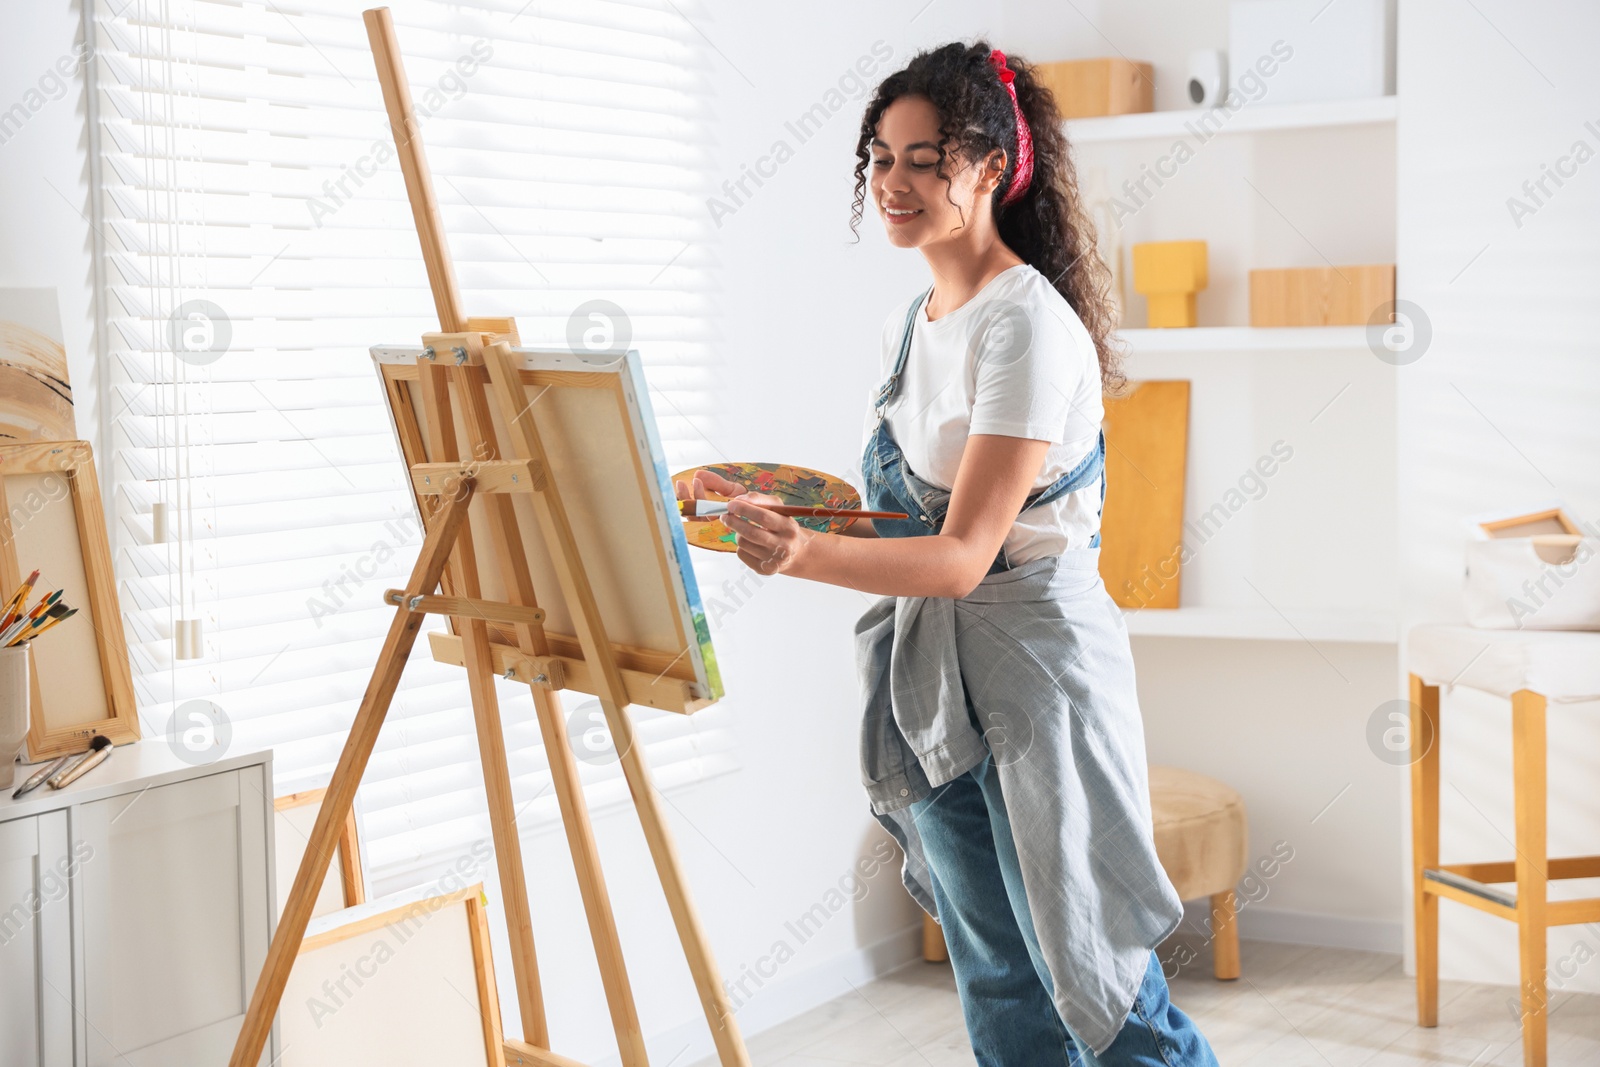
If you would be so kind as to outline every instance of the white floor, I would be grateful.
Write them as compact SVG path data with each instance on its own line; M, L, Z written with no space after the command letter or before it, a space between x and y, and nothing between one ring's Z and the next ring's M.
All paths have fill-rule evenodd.
M1210 1041L1223 1067L1410 1067L1414 1065L1450 1065L1454 1067L1514 1067L1523 1064L1520 1031L1508 1003L1516 988L1442 981L1438 1027L1425 1029L1415 1026L1415 980L1404 975L1399 955L1253 941L1242 942L1242 978L1222 983L1210 977L1211 955L1196 939L1194 962L1170 982L1173 1001L1194 1019ZM949 965L915 961L857 990L746 1040L755 1067L971 1067L974 1063ZM1549 1067L1597 1067L1600 1063L1600 995L1554 993L1549 1021ZM718 1067L714 1056L692 1067ZM1170 944L1160 951L1168 959Z

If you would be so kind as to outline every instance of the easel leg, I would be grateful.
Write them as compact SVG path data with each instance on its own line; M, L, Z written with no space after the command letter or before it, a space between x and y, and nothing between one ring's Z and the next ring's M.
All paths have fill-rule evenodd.
M547 1048L549 1038L535 951L530 908L497 698L493 686L493 665L486 624L481 618L453 617L454 628L463 639L463 653L476 726L509 939L523 1036L531 1044ZM448 387L449 375L445 367L430 365L419 369L419 386L428 421L428 453L433 460L458 461L460 457ZM451 567L455 586L464 597L477 598L480 594L479 572L469 523L464 522ZM484 502L492 523L498 509L492 499Z
M695 909L687 893L674 842L662 816L646 762L633 737L631 719L613 702L601 697L601 705L616 746L645 835L722 1063L723 1067L751 1067L751 1063L719 971Z
M503 903L512 950L512 960L525 1041L540 1047L549 1047L549 1038L533 938L531 912L498 701L493 686L494 665L484 620L456 619L463 642L464 659L476 725Z
M644 1067L649 1062L596 843L575 760L562 715L558 693L534 685L533 695L548 759L598 961L623 1067Z
M230 1060L230 1067L257 1067L319 892L355 798L356 791L409 656L425 617L398 607L316 819L290 894L275 932ZM472 494L470 484L434 516L406 588L431 592L438 583L465 517Z

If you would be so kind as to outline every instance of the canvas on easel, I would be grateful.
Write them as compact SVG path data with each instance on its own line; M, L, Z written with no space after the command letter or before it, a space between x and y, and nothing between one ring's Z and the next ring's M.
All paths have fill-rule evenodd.
M575 544L621 671L629 702L681 713L694 711L723 696L706 620L637 351L581 352L510 347L484 356L503 362L517 411L537 405L538 431L544 442L551 478L561 485L561 501L580 536ZM519 648L513 623L490 621L488 627L497 674L528 682L541 673L563 677L564 687L599 696L603 688L583 655L570 607L558 599L546 605L541 625L549 650L534 656ZM432 431L421 377L430 364L425 347L377 346L372 352L388 398L399 447L412 469L440 459L426 444ZM516 455L517 445L482 371L465 375L467 391L448 386L455 456L472 455L470 405L487 411L497 455ZM559 589L558 567L542 537L532 498L524 493L505 497L522 535L514 553L535 590ZM499 567L489 511L496 502L486 495L469 508L481 597L504 602L511 591ZM413 484L419 503L478 466L469 461ZM460 636L435 633L429 637L436 660L462 663Z
M634 702L688 714L721 698L722 686L637 352L522 349L509 319L469 319L462 310L389 12L379 7L364 16L441 327L414 347L378 346L373 349L426 535L406 586L382 595L396 612L320 807L230 1062L233 1067L258 1065L343 827L410 651L429 612L449 617L449 634L429 635L436 658L464 666L474 714L523 1037L503 1042L507 1064L578 1067L551 1049L495 677L529 684L623 1067L647 1067L646 1048L559 694L569 688L598 698L721 1062L727 1067L749 1067L750 1060L698 915L687 893L677 852L627 709Z

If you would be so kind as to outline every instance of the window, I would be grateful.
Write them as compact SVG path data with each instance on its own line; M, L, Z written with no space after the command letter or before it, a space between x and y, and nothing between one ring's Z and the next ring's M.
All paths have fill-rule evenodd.
M94 0L93 27L104 360L111 396L102 461L109 479L120 588L146 737L165 733L175 710L192 699L214 701L225 717L219 737L238 750L271 746L279 794L324 783L338 757L391 615L379 595L404 583L421 538L368 346L414 342L437 324L358 6L326 0L225 3L205 0ZM479 11L437 0L390 0L460 286L469 314L515 316L524 344L566 344L571 311L596 296L621 305L645 365L670 464L701 440L689 417L706 409L712 382L706 317L709 163L704 41L675 4L486 2ZM419 882L431 866L489 834L467 685L459 668L432 663L425 638L418 641L357 799L376 892ZM718 706L692 716L632 709L657 781L663 788L737 767ZM527 689L500 683L512 770L523 829L559 818ZM591 806L625 802L627 790L615 757L582 744L593 700L563 693Z

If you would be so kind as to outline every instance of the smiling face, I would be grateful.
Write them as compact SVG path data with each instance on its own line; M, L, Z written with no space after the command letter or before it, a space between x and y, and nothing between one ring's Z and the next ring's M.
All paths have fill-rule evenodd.
M957 153L946 159L945 178L935 172L939 159L939 113L931 101L919 94L897 97L882 113L871 146L869 193L891 241L897 247L916 248L957 237L980 218L980 212L990 212L989 199L1003 174L1004 152L992 152L986 166L973 166Z

